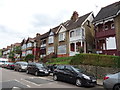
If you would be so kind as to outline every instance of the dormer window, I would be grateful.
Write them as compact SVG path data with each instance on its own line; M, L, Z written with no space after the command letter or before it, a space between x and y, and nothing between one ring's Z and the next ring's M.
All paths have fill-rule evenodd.
M115 27L113 22L111 25L111 29L114 29Z
M108 25L105 25L105 30L108 30Z
M59 41L64 41L65 39L65 33L59 33Z

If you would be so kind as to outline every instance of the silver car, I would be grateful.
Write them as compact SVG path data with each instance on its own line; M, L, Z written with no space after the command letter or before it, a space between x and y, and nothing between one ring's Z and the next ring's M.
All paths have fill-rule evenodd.
M16 62L14 68L15 71L21 71L19 72L23 71L27 71L26 70L28 63L26 62L21 62L23 61L19 62Z
M119 72L115 74L106 75L104 78L103 85L105 89L110 90L120 90L120 72Z

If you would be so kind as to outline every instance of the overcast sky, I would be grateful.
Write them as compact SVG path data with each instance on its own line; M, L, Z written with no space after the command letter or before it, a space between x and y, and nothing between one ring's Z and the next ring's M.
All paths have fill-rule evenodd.
M53 28L61 23L67 21L65 20L69 20L73 12L73 11L77 11L79 14L79 16L81 16L92 11L93 11L95 15L100 9L100 8L115 2L120 1L118 0L0 0L0 42L0 49L5 48L10 45L15 43L18 42L20 43L24 38L31 37L35 37L36 33L38 33L42 34L50 30L50 28Z

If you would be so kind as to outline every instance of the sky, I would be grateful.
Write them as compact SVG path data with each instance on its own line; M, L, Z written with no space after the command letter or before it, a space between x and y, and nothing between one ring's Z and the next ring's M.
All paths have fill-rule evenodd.
M36 33L38 33L42 34L50 30L50 29L55 27L61 23L67 21L65 20L69 20L72 15L73 11L77 11L79 15L80 16L81 16L90 12L93 11L94 15L96 15L102 7L106 6L115 2L120 1L118 0L0 0L0 42L0 49L5 48L10 45L18 42L19 44L24 38L27 39L28 37L32 37L32 38L36 36Z

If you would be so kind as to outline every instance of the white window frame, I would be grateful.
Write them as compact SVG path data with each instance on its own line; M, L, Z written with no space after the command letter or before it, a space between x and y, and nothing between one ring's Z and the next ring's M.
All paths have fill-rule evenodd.
M48 41L49 45L51 43L54 43L54 36L49 36Z
M61 45L59 46L58 47L58 54L66 54L66 45Z
M48 47L47 54L54 53L54 47Z
M59 33L59 41L64 41L65 39L65 32L63 33Z

